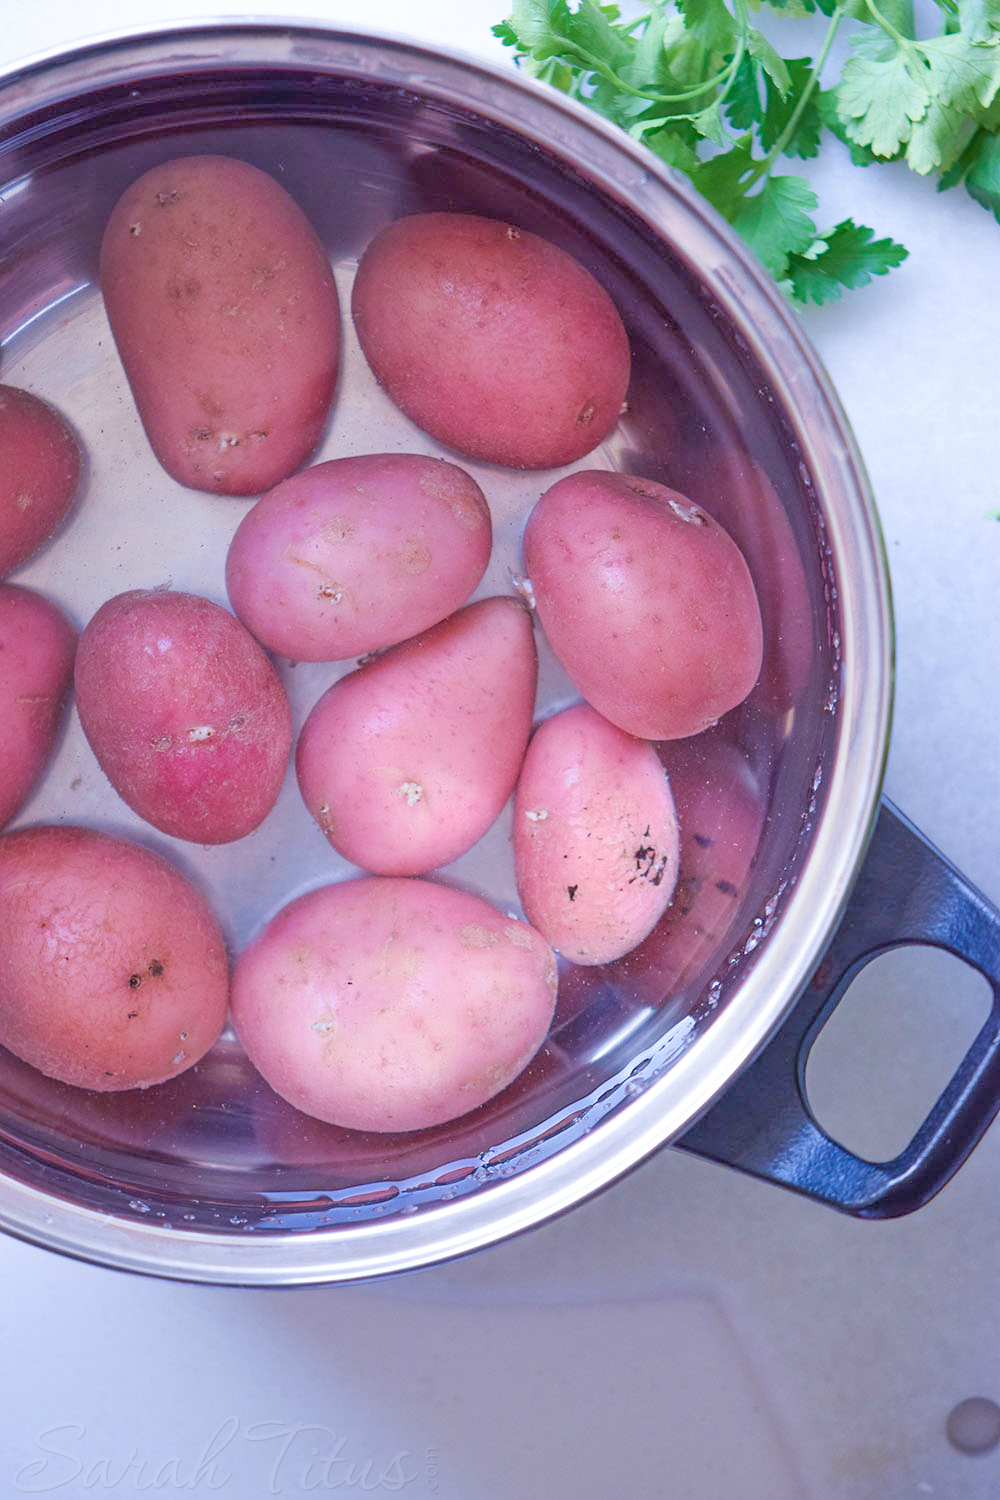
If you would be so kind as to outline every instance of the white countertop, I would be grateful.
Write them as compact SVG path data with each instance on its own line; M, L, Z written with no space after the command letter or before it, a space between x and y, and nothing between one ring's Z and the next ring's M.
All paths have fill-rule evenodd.
M642 1500L984 1500L1000 1492L1000 1450L970 1458L948 1445L944 1422L956 1402L980 1394L1000 1401L1000 1127L993 1128L952 1183L925 1210L889 1224L859 1222L669 1149L590 1203L530 1235L452 1265L372 1286L265 1293L169 1284L88 1266L0 1237L4 1314L0 1494L213 1491L241 1499L334 1491L441 1495L446 1500L589 1500L616 1494ZM997 349L1000 345L1000 226L959 189L944 197L897 166L858 171L834 150L813 170L829 224L851 214L911 248L904 267L839 304L804 315L806 325L836 384L866 460L883 523L893 580L898 640L897 705L886 792L995 901L1000 903L996 640L1000 586L1000 485L997 475ZM883 983L890 1037L901 1027L911 982L930 972L932 991L913 996L899 1084L884 1084L872 1063L885 1031L872 1012L847 1031L834 1069L873 1075L853 1100L827 1076L830 1113L876 1135L926 1087L942 1054L970 1040L974 1002L925 963ZM154 0L45 0L33 6L0 0L0 63L129 24L246 12L240 5ZM506 13L500 0L327 0L320 19L376 27L503 59L489 28ZM310 18L309 0L271 0L258 14Z

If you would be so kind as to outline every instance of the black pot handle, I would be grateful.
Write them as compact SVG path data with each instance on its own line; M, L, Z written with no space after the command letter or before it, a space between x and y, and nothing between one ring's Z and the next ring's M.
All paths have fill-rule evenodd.
M859 1217L888 1219L919 1208L948 1181L983 1134L1000 1107L1000 913L884 798L866 857L838 929L793 1011L760 1055L734 1081L726 1091L674 1145L805 1194ZM908 1146L889 1162L872 1163L849 1152L821 1130L806 1101L804 1075L809 1050L826 1020L858 971L878 953L910 943L937 945L961 957L985 975L993 991L992 1011L950 1082Z

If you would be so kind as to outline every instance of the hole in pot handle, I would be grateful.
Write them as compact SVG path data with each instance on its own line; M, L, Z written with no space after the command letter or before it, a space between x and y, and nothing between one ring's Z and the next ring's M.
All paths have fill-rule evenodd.
M887 1218L909 1213L927 1202L953 1175L1000 1109L1000 914L887 799L883 799L868 852L837 931L793 1011L764 1050L674 1145L815 1198L858 1217ZM952 1078L910 1143L890 1161L873 1163L852 1154L821 1130L805 1099L804 1076L809 1049L829 1015L862 966L879 953L909 943L937 944L982 971L994 992L991 1012Z

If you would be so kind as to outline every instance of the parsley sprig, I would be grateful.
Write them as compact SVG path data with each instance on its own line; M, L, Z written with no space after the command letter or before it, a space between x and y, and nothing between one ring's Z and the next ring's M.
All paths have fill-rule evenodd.
M902 263L905 247L848 218L820 232L813 216L819 201L807 178L780 168L782 158L815 158L827 130L845 142L858 165L900 158L921 175L937 174L941 189L963 182L973 198L1000 216L1000 0L932 0L936 34L917 36L912 0L655 0L637 19L624 20L617 6L593 0L513 0L512 14L493 29L531 73L594 107L684 174L736 229L795 302L824 304ZM821 13L828 19L816 57L784 57L751 18L751 8L789 20ZM837 39L849 45L839 76L829 88L823 81Z

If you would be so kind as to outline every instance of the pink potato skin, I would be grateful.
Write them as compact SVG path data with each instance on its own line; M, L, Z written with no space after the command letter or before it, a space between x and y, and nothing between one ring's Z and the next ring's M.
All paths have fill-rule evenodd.
M81 450L72 431L60 414L35 395L15 387L0 385L0 578L5 577L26 561L53 535L67 515L78 490L82 466Z
M520 599L499 596L472 603L423 634L393 648L335 683L313 708L298 739L296 765L302 798L334 848L353 863L379 875L417 875L442 866L466 851L493 824L514 788L531 729L538 663L529 613Z
M41 595L14 585L0 583L0 829L4 828L23 806L51 756L72 681L77 632L59 610Z
M272 662L241 624L224 608L199 596L166 590L123 593L104 603L81 633L75 665L76 700L82 726L97 760L117 792L141 817L163 832L192 842L212 844L234 841L255 829L271 809L281 788L291 754L291 718L287 695Z
M718 447L707 462L701 457L690 483L691 497L711 508L714 497L724 492L729 502L727 525L748 563L758 591L765 643L764 662L756 700L782 715L801 701L813 677L817 647L810 592L801 553L781 499L762 467L735 448Z
M175 1076L200 1059L218 1038L225 1020L228 1000L228 962L220 927L200 894L168 862L135 844L88 829L64 826L17 830L0 836L0 1043L46 1075L81 1088L103 1092L146 1087Z
M546 469L568 464L596 448L617 424L630 379L630 349L622 319L605 289L577 260L549 241L506 223L474 215L442 212L412 215L393 222L375 236L362 257L352 293L353 320L369 365L392 400L420 427L459 454L516 469Z
M685 991L708 963L719 964L728 935L747 893L766 814L765 790L738 748L720 736L721 727L699 736L662 745L659 752L668 774L680 829L679 873L670 907L648 936L630 953L600 969L568 968L560 980L558 1025L592 1002L596 990L609 985L633 1004L658 1007L685 1000Z
M710 734L695 739L663 746L662 754L671 782L681 826L680 872L672 906L646 944L633 954L639 969L648 963L663 992L675 992L723 943L747 891L766 816L766 802L762 785L737 747Z
M189 156L158 165L134 182L114 206L100 246L100 283L109 322L147 437L161 465L181 484L197 490L235 495L259 494L294 472L315 449L325 428L337 380L340 336L338 296L326 252L299 206L272 177L247 163L222 156Z
M557 981L555 958L545 940L525 923L504 915L477 896L422 880L368 876L317 889L287 905L238 957L233 975L232 1016L238 1034L252 1061L275 1092L304 1113L329 1124L370 1131L412 1131L434 1126L467 1113L498 1093L521 1072L544 1041L552 1017Z
M526 916L560 954L575 964L598 965L624 956L648 935L669 905L677 877L679 850L678 824L669 782L654 748L616 728L586 704L578 704L545 720L533 734L518 783L514 813L514 848L517 884Z
M751 575L737 545L718 523L684 496L653 481L615 473L583 471L556 482L538 501L524 530L523 555L542 627L553 651L583 697L607 719L637 738L656 740L683 738L701 732L750 694L763 663L761 615Z
M226 578L230 601L236 614L260 642L279 654L300 661L334 661L388 647L430 628L464 603L480 582L489 560L492 536L490 513L481 489L464 471L440 459L410 454L384 454L331 460L301 471L263 496L241 521L228 552Z

